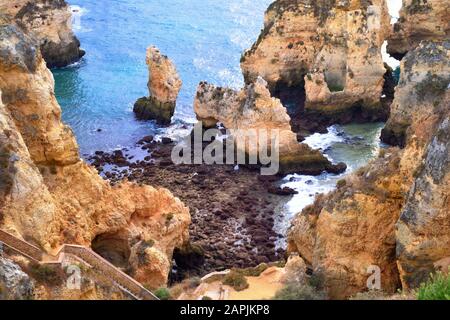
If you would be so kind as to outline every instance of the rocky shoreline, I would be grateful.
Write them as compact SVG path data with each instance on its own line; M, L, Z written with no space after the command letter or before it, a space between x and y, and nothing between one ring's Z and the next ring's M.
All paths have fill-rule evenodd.
M176 165L172 163L171 153L175 143L168 138L163 138L161 142L156 142L151 135L138 142L137 148L145 154L140 157L144 160L135 160L130 149L117 150L110 153L98 151L87 159L113 185L124 179L141 184L146 184L164 188L170 187L171 192L189 207L192 218L190 229L191 248L175 251L174 257L182 279L186 276L204 275L210 272L236 267L243 268L254 267L261 263L273 262L285 259L284 250L275 250L275 241L285 236L274 232L274 217L276 208L281 204L287 202L295 191L288 188L281 189L278 184L280 178L276 176L261 176L255 169L241 166L237 171L234 165Z
M371 274L379 278L376 289L390 295L401 290L412 292L428 281L432 273L450 271L450 195L450 90L450 44L447 25L442 30L432 23L425 29L416 27L430 16L441 24L449 19L443 0L405 1L400 20L390 33L386 1L277 0L267 10L264 30L256 43L243 55L241 63L246 84L240 91L200 82L193 106L197 119L208 128L227 128L227 141L235 143L243 140L242 130L279 130L279 175L265 176L258 172L263 164L250 166L191 164L175 165L172 160L172 151L177 142L168 137L145 136L132 147L110 152L98 151L82 160L74 134L61 120L61 109L55 96L53 76L48 67L65 65L73 60L66 51L74 51L77 60L84 54L68 23L70 16L65 0L26 1L22 0L0 1L0 143L0 228L43 253L51 255L67 243L88 247L150 290L231 268L230 276L245 277L236 270L287 260L286 266L277 271L290 276L282 281L286 289L293 285L300 297L306 289L324 299L346 299L367 291ZM387 120L381 139L395 146L381 149L377 157L337 182L336 189L325 195L307 194L316 200L295 216L287 235L275 232L275 219L283 218L279 210L296 191L281 187L280 176L288 173L318 175L322 173L337 174L346 171L346 163L333 164L324 152L299 142L312 132L324 132L328 124ZM171 121L181 83L175 67L156 50L150 64L149 97L144 99L152 102L150 117L165 123ZM0 258L0 299L5 274L16 274L17 281L31 282L17 297L50 297L55 286L48 280L40 282L39 266L23 251L21 257L13 257L7 250L8 259ZM391 41L390 50L402 58L399 85L393 79L392 70L383 65L381 47L385 40ZM243 144L240 150L249 158L257 153L259 145L272 140L262 137L266 141ZM105 297L104 293L84 288L92 300ZM277 248L278 240L287 240L287 251ZM71 297L68 292L56 292L57 299ZM40 288L32 294L35 279ZM117 290L118 284L107 284Z

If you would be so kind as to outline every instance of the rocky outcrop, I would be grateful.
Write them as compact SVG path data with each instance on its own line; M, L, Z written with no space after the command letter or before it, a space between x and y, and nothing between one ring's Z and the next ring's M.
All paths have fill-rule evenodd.
M393 114L386 127L386 132L400 133L399 137L405 137L406 149L413 143L419 143L420 151L424 150L424 156L418 159L418 165L414 173L415 179L407 196L406 204L402 209L401 217L397 224L397 257L402 283L405 288L415 288L428 278L429 274L434 270L434 265L443 259L450 257L450 191L449 176L450 146L449 142L450 132L450 89L450 41L442 42L422 42L420 46L407 54L402 63L403 72L394 102Z
M400 12L400 18L394 25L388 40L388 53L398 59L402 59L407 52L417 47L421 41L433 40L436 41L448 39L450 36L450 14L448 2L444 0L403 0L402 8Z
M382 132L382 140L389 144L404 147L407 143L407 136L411 137L423 131L416 126L421 125L417 118L434 119L440 114L436 109L440 104L442 98L442 94L447 90L450 79L449 70L450 46L448 41L442 42L428 43L419 47L415 50L410 52L402 61L402 76L398 85L394 101L391 107L391 116ZM430 107L424 108L424 101L430 102Z
M373 121L387 118L389 109L381 104L381 99L384 81L383 77L386 72L381 55L381 47L389 29L389 16L385 0L370 1L300 0L277 0L269 7L266 13L264 28L257 42L243 55L241 63L245 79L249 83L259 76L263 77L268 83L272 94L281 98L285 105L293 105L300 113L299 117L330 123L346 123L354 120L363 121Z
M290 246L289 250L298 252L312 268L316 276L322 280L330 298L335 299L347 298L359 292L367 290L370 266L378 266L381 271L381 284L383 291L394 293L400 285L395 256L395 224L399 217L404 198L411 181L410 166L403 167L399 165L399 155L393 150L371 164L366 168L347 178L336 191L323 197L319 197L313 205L307 208L294 219L289 236Z
M175 110L177 97L182 85L182 82L173 63L155 47L148 47L146 61L149 71L149 76L148 87L150 96L141 98L137 101L134 107L134 112L139 119L146 120L155 120L161 124L170 124L173 115Z
M43 56L49 68L60 67L64 67L77 61L86 54L80 47L80 43L74 34L71 27L71 12L67 3L63 0L40 0L36 1L24 0L0 0L0 10L10 22L21 28L27 34L33 37L37 40Z
M162 266L157 270L140 276L140 280L151 287L158 287L166 282L173 250L187 242L190 217L188 209L167 190L137 185L125 182L113 187L101 178L96 171L80 159L76 142L72 131L61 122L61 110L55 98L53 78L40 53L39 44L13 26L0 26L0 87L2 102L0 106L0 182L0 203L2 215L1 227L32 242L50 252L57 250L60 245L69 243L95 247L105 239L117 239L114 245L101 245L99 253L114 263L124 263L125 268L131 266L133 257L125 254L142 242L151 242L153 249L159 253L158 260L145 252L141 255L143 263L136 269L128 269L132 274L147 266Z
M388 127L395 123L408 123L404 132L405 149L392 148L381 152L379 158L339 183L337 190L328 195L318 197L314 205L307 208L294 220L289 237L291 251L298 252L312 267L315 273L321 276L331 298L345 298L367 289L367 282L374 269L381 271L381 289L391 294L398 288L414 288L433 271L434 264L450 256L448 237L450 230L448 222L450 217L448 202L450 190L448 186L448 165L449 157L448 140L449 94L448 87L450 71L448 61L449 48L448 42L424 43L418 48L408 54L402 63L402 72L399 86L396 90L394 105ZM438 85L439 90L430 90L429 76L447 79L445 85Z
M0 255L0 300L30 300L34 293L34 283L26 273L24 273L20 267L12 261Z
M403 288L416 288L428 279L431 272L436 268L449 273L450 243L450 125L449 115L447 112L447 118L442 121L437 132L429 145L422 164L417 170L417 177L411 189L397 226L397 257ZM447 108L450 101L447 97Z
M293 173L292 172L317 175L324 171L337 172L345 171L346 167L344 164L334 165L317 150L313 150L304 144L300 144L297 140L297 135L291 130L290 119L280 100L271 97L265 81L260 77L252 84L248 85L239 92L226 88L216 87L203 82L199 85L194 105L194 109L198 119L207 127L213 127L220 122L229 130L235 141L238 141L237 146L238 150L257 158L263 148L270 148L273 140L278 133L278 138L280 174ZM265 144L265 146L250 142L249 133L253 130L257 141Z

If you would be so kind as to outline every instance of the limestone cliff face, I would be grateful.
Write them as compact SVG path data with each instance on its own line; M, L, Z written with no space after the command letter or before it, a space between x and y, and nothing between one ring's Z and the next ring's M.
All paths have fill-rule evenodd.
M178 74L175 66L167 56L161 54L158 48L150 46L147 50L146 62L149 70L149 76L148 87L150 96L139 99L133 108L138 118L145 120L154 119L161 124L170 124L170 122L175 110L177 98L182 85L182 82Z
M388 53L399 59L400 59L409 51L415 48L424 40L434 40L436 41L448 39L450 36L450 11L448 1L444 0L403 0L403 3L398 22L393 27L392 32L388 40Z
M139 280L151 286L160 286L167 280L173 249L188 240L189 210L167 190L125 183L112 187L99 176L95 170L80 160L76 141L71 130L61 122L61 111L54 94L53 79L40 53L39 44L24 34L14 26L0 26L0 89L1 93L0 116L0 195L1 227L39 245L49 251L55 250L63 243L79 244L89 246L117 265L124 267L134 265L135 260L140 259L141 263L130 269L132 273L140 274ZM158 261L144 249L137 256L129 254L133 249L144 246L150 247L159 254ZM144 274L140 273L142 269L148 270Z
M369 121L384 118L387 114L380 102L384 81L383 77L386 72L381 55L381 46L389 31L389 16L385 0L368 1L345 0L341 1L327 0L278 0L273 3L266 12L264 28L257 42L244 54L241 64L245 79L251 83L258 75L268 81L272 94L283 96L283 91L298 91L306 90L305 112L324 118L329 118L334 122L346 122L354 116Z
M290 119L286 110L278 99L271 97L266 81L260 77L252 84L248 85L239 92L231 89L217 87L202 82L198 88L194 106L198 120L208 127L213 127L220 121L231 133L236 141L243 141L250 130L254 130L257 137L267 133L267 144L269 148L276 135L269 130L277 130L279 134L279 158L281 173L301 172L307 174L319 174L326 170L332 172L343 171L346 167L342 164L335 166L317 150L313 150L306 145L298 143L296 134L291 130ZM251 155L257 155L261 149L257 142L242 146L244 152Z
M397 132L402 129L400 137L405 137L406 146L416 142L425 153L419 160L419 164L414 174L415 180L407 196L407 201L402 210L401 217L397 224L397 257L402 282L405 288L415 288L428 277L440 260L450 257L450 186L449 182L450 140L450 89L450 41L440 42L422 42L419 47L407 54L402 64L404 70L401 79L399 88L394 101L393 115L387 125L388 132Z
M367 289L366 283L369 277L368 268L373 265L380 267L382 288L385 292L393 292L402 285L406 288L415 287L433 271L433 264L450 256L448 242L450 213L448 203L450 191L448 183L448 167L449 155L448 140L449 96L448 87L450 71L448 60L449 49L448 42L422 44L419 48L409 53L403 62L400 84L396 91L393 110L388 125L406 117L408 124L404 139L405 149L392 148L380 153L379 158L338 184L338 189L329 195L318 197L314 205L305 209L294 221L290 233L290 250L298 252L324 280L324 284L331 298L344 298ZM422 88L430 88L429 79L431 74L440 77L446 77L446 85L437 86L438 90L426 94Z
M39 0L35 1L25 0L0 0L0 12L5 15L3 17L22 29L27 34L33 37L37 40L43 56L49 68L66 66L77 61L86 53L80 49L80 43L72 31L71 22L71 13L68 4L63 0Z
M450 145L450 119L448 112L447 117L441 123L436 134L429 145L421 166L417 169L417 177L409 193L407 201L397 225L397 257L402 283L405 288L415 288L428 279L429 275L435 268L439 269L440 265L447 267L441 271L449 272L450 244ZM450 98L447 93L447 109L450 102Z
M437 109L440 105L442 93L446 91L450 80L450 46L448 41L443 42L428 43L421 45L415 50L410 52L402 61L402 75L396 91L395 99L391 107L391 115L382 133L382 140L387 143L403 147L408 143L407 138L416 135L420 135L422 131L419 126L425 125L417 120L420 118L434 120L441 113ZM424 109L423 101L430 101L430 106Z

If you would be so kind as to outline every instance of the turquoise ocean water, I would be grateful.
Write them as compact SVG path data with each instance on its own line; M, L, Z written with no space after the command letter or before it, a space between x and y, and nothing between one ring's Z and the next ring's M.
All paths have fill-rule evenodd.
M225 1L203 0L70 0L74 17L74 29L88 55L81 62L67 68L53 71L56 83L56 94L63 110L63 120L72 127L78 139L82 153L91 153L96 150L108 150L118 147L131 145L144 136L154 132L155 128L151 122L139 122L134 119L132 107L137 98L148 95L147 85L148 73L145 61L146 48L150 45L156 45L174 61L183 81L183 85L179 98L175 119L192 122L194 118L192 104L198 83L204 80L218 85L239 88L243 83L239 62L241 53L252 44L257 37L262 26L264 11L272 0L229 0Z
M230 0L226 1L204 0L70 0L74 18L73 26L87 54L82 61L64 69L53 70L56 83L56 95L63 111L63 120L72 127L77 137L82 154L86 155L98 150L108 150L133 146L142 136L166 132L149 122L136 122L132 109L134 102L140 97L147 95L148 70L145 61L146 47L155 45L175 63L183 81L173 126L169 131L177 131L181 123L194 123L195 117L192 106L198 83L203 80L217 85L239 88L244 84L239 64L241 55L257 38L263 25L264 11L273 0ZM331 127L329 134L316 134L305 140L310 146L323 150L333 161L346 163L350 166L347 174L365 164L378 154L380 146L379 136L383 123ZM342 176L324 174L318 177L291 175L279 183L295 189L300 192L281 208L275 219L275 227L278 232L285 233L292 217L308 204L312 203L316 194L333 190L337 182ZM285 246L283 238L278 245Z

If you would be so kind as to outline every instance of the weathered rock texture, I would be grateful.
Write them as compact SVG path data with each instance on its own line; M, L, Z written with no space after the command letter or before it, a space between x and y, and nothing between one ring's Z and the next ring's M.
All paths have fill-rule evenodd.
M146 61L149 71L149 76L148 87L150 96L141 98L137 101L134 107L134 111L139 119L146 120L154 119L161 124L170 124L173 115L175 110L177 97L182 86L182 82L177 72L175 65L171 62L167 56L161 54L159 50L155 47L148 47Z
M330 194L318 197L314 205L307 208L294 220L290 235L290 250L298 252L322 278L331 298L345 298L367 289L368 268L373 265L380 267L382 290L391 293L400 287L407 288L415 287L432 272L435 263L450 256L449 236L450 228L448 169L449 154L448 133L449 106L450 98L448 87L450 81L449 42L425 43L407 55L403 61L400 84L396 91L393 110L388 126L398 123L407 128L404 132L405 149L394 148L381 152L379 158L338 184L338 189Z
M444 0L403 0L403 3L398 22L394 24L392 32L388 40L388 53L400 60L409 51L415 48L424 40L434 40L436 41L448 39L450 36L450 11L448 1Z
M43 56L49 68L66 66L79 60L86 53L80 47L80 43L72 31L70 8L64 0L37 0L33 1L27 0L0 0L0 12L4 14L5 18L19 27L27 34L33 37L37 40Z
M4 255L4 257L0 257L0 300L123 300L132 299L132 296L120 290L117 285L106 276L98 272L89 266L80 263L80 261L67 256L64 259L63 268L59 265L39 265L28 260L22 256L18 255ZM72 272L78 269L80 278ZM79 287L75 287L77 281L79 281Z
M251 83L259 75L268 82L272 94L280 97L285 105L293 104L301 113L300 117L323 120L333 123L339 122L344 123L355 120L370 121L387 118L388 113L381 103L385 70L381 54L381 46L389 31L389 16L385 0L367 1L345 0L341 1L329 0L277 0L269 7L266 13L264 28L257 42L243 55L241 64L246 82Z
M415 181L410 190L397 227L397 255L400 274L404 287L414 288L427 279L435 264L444 259L450 257L450 162L450 89L450 40L442 42L422 42L417 49L408 53L402 64L403 71L398 92L394 101L393 117L389 121L387 128L403 128L406 136L406 150L413 143L418 143L420 152L424 152L424 156L419 158L419 164L414 174Z
M12 261L4 257L0 256L0 300L26 300L30 299L33 295L34 291L34 283L27 274L22 271L20 267Z
M0 208L2 214L1 227L38 245L48 251L53 251L64 243L78 244L98 248L99 253L117 265L123 267L134 265L133 259L138 259L127 253L143 243L151 243L152 251L142 250L139 256L141 263L135 268L129 271L138 275L137 279L151 286L163 285L167 279L173 249L187 241L190 216L187 208L167 190L142 187L125 182L113 188L98 175L96 171L80 160L76 141L71 130L61 122L61 111L54 94L54 80L40 53L39 45L14 26L0 26L0 89L1 93L0 116ZM155 261L153 250L160 254Z
M264 146L254 143L247 137L249 130L253 130L257 139L265 133L267 140L266 144L269 149L275 136L275 129L279 134L279 155L280 173L291 173L293 172L318 175L324 171L337 172L345 171L345 164L334 165L317 150L313 150L305 144L300 144L297 140L297 135L291 130L290 119L280 100L271 97L265 81L260 77L252 84L248 85L239 92L226 88L216 87L203 82L199 85L194 105L194 109L198 119L207 127L214 127L219 121L229 130L237 142L237 148L249 155L257 156ZM265 138L261 138L260 142L264 143ZM245 146L241 141L246 141Z
M382 133L382 140L387 143L404 147L407 143L407 138L420 133L416 126L419 123L418 118L428 118L433 119L440 114L435 112L440 103L442 94L447 90L449 81L449 41L444 42L427 43L427 45L421 46L406 56L402 62L402 76L397 87L394 101L391 107L391 115ZM428 102L432 105L427 108L423 107L424 102Z
M439 269L441 261L445 267L440 271L449 272L450 244L450 139L450 125L449 114L441 123L436 134L428 148L421 167L417 168L417 177L411 189L405 206L397 226L397 251L398 263L404 287L409 288L415 288L428 279L430 273L435 267ZM447 107L450 100L447 97ZM443 260L448 260L445 264Z

